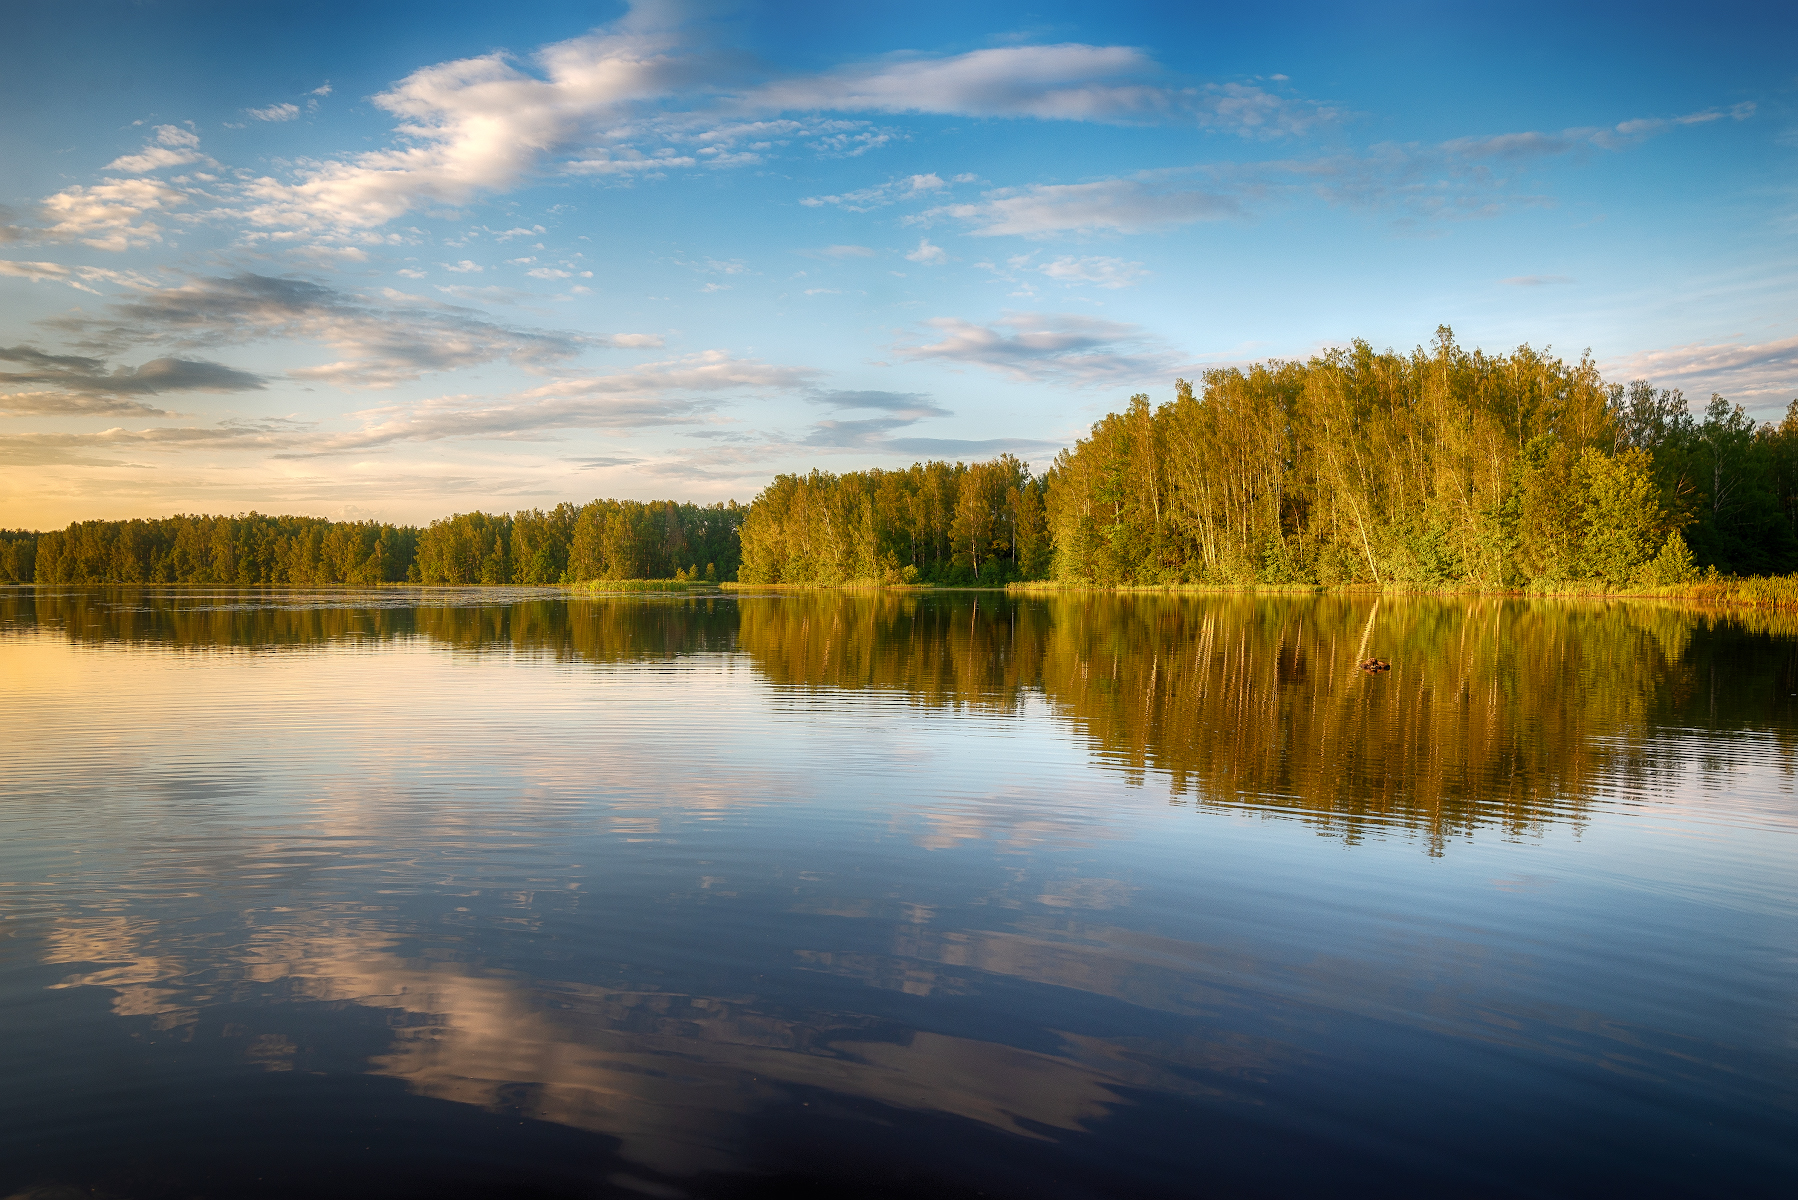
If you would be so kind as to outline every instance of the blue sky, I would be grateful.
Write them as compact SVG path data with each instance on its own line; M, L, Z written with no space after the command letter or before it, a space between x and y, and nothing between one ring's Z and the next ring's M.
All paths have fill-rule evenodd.
M1310 354L1355 338L1408 350L1448 322L1465 345L1591 350L1607 377L1724 394L1766 418L1798 394L1794 165L1798 162L1798 17L1790 7L894 4L243 5L151 3L16 6L0 70L0 525L50 528L73 519L250 510L406 520L609 496L748 500L775 473L1017 453L1041 469L1101 414L1215 366Z

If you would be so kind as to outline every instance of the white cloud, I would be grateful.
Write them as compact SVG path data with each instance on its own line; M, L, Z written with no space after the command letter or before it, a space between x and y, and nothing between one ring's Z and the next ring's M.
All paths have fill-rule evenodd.
M748 166L792 140L826 156L856 155L889 143L895 134L858 120L784 113L900 112L1136 123L1172 121L1256 135L1296 134L1335 117L1333 109L1242 84L1183 85L1164 80L1157 64L1134 48L1081 45L1018 46L943 57L904 55L766 83L741 83L744 60L716 53L641 7L609 29L543 47L525 63L499 52L419 69L373 100L397 119L395 146L304 166L293 179L261 178L244 188L249 220L266 227L318 228L379 226L425 204L461 205L550 171L627 178L673 169ZM285 117L288 104L254 112Z
M14 261L0 260L0 276L6 276L26 279L32 282L54 281L64 282L73 276L73 270L66 266L51 262Z
M694 156L682 154L671 148L663 148L648 156L632 148L602 149L591 152L593 156L578 159L567 164L565 169L574 174L619 176L652 175L668 169L687 168L699 165L700 160Z
M921 219L953 218L969 224L971 233L980 236L1016 235L1038 237L1087 232L1136 233L1156 231L1196 221L1221 219L1239 214L1240 202L1228 195L1136 179L1116 179L1079 184L1044 185L989 191L979 203L948 205L928 210Z
M193 132L171 125L154 126L155 137L137 154L122 156L107 165L106 170L140 174L164 168L202 162L215 166L215 161L198 151L199 139Z
M89 266L67 266L53 262L0 260L0 275L26 279L31 282L62 282L79 290L99 294L90 284L106 282L137 286L154 286L149 279L135 272L114 270Z
M799 204L809 207L834 206L853 212L864 212L900 201L926 197L946 189L949 185L933 172L894 179L873 187L836 195L802 197Z
M848 244L850 245L831 245L815 250L802 250L797 252L807 257L837 259L874 257L877 253L870 247Z
M1062 282L1086 282L1111 290L1131 286L1151 274L1138 262L1129 262L1118 258L1101 256L1079 257L1066 256L1040 265L1036 269L1042 274Z
M1080 386L1162 382L1192 365L1140 326L1077 314L1009 311L987 326L956 318L936 318L923 322L941 337L937 342L897 346L896 351L912 361L941 361L982 366L1024 381L1058 383Z
M374 103L400 120L396 130L408 143L401 148L373 151L311 168L294 184L266 177L251 186L251 220L269 226L367 226L383 224L424 203L463 204L482 193L508 190L536 172L549 158L606 142L605 133L625 121L630 104L661 98L696 82L697 58L680 56L678 41L668 33L634 31L627 20L624 32L595 34L547 46L534 55L544 77L527 74L501 53L443 63L414 72L391 90L374 96Z
M1503 284L1519 287L1535 287L1572 284L1576 281L1571 277L1559 275L1529 275L1512 277L1501 280Z
M741 96L740 105L774 111L862 111L993 117L1027 117L1126 124L1186 123L1260 136L1300 133L1341 115L1329 106L1282 97L1247 84L1171 85L1157 81L1161 68L1141 51L1130 47L1066 44L987 49L944 58L898 55L870 63L851 64L820 74L770 83Z
M485 270L482 266L466 259L453 264L447 263L439 264L449 271L456 273L475 273Z
M547 280L566 279L572 277L572 273L564 270L546 267L540 267L528 271L527 275L534 278Z
M922 264L934 265L948 262L948 255L942 247L933 244L926 238L921 238L917 248L904 256L909 260Z
M248 108L243 111L253 119L266 122L282 122L292 120L299 117L300 109L292 103L279 103L262 108Z
M188 202L185 194L162 181L151 179L110 180L88 187L72 186L47 198L42 205L44 218L51 223L44 231L50 238L79 240L95 248L117 251L162 240L160 228L147 215Z
M334 245L321 242L312 242L307 244L291 248L286 252L291 255L323 264L352 263L361 263L369 260L368 252L359 246Z

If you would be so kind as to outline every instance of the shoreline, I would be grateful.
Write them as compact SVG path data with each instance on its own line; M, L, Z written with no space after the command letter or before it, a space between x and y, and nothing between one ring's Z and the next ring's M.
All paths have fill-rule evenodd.
M1794 576L1705 580L1688 584L1613 589L1591 585L1528 588L1430 587L1400 585L1236 584L1080 584L1034 581L989 586L867 582L825 583L745 583L734 581L613 580L563 584L431 584L385 581L374 583L255 584L134 581L79 583L3 582L0 590L135 588L287 592L323 590L454 592L497 591L561 594L577 598L633 595L710 596L756 593L846 592L851 593L929 593L974 592L1027 596L1080 595L1259 596L1365 596L1375 598L1429 597L1447 599L1571 600L1675 603L1699 607L1798 610L1798 575Z

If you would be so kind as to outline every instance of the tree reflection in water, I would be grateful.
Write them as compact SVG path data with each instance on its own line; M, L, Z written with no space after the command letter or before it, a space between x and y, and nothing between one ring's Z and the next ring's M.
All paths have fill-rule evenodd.
M1519 835L1553 821L1579 822L1595 790L1622 784L1643 792L1670 774L1656 732L1689 727L1717 730L1772 725L1790 753L1788 706L1798 688L1798 614L1768 610L1711 611L1654 603L1417 596L1084 594L1023 596L986 592L815 592L674 599L575 599L535 589L245 590L16 588L0 593L0 623L58 627L78 641L266 651L340 641L421 638L467 653L511 652L606 665L729 652L745 656L764 680L785 690L895 692L911 704L1010 712L1036 694L1089 739L1095 754L1138 784L1163 779L1175 801L1297 816L1351 842L1388 825L1426 835L1432 851L1483 826ZM1391 673L1371 677L1356 666L1370 652L1394 663Z

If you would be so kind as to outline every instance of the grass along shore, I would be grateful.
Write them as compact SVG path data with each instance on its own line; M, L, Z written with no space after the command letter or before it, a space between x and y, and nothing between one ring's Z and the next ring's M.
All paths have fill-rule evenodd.
M672 579L596 579L568 585L568 590L575 595L608 595L628 593L677 594L714 593L720 590L719 583L702 580Z
M1546 598L1680 601L1697 604L1798 608L1798 574L1778 576L1707 577L1681 584L1611 586L1591 581L1534 584L1523 588L1490 588L1471 585L1435 587L1393 584L1384 585L1362 584L1335 586L1308 584L1168 584L1100 586L1041 581L1008 584L1006 591L1045 594L1091 592L1193 594L1347 594L1477 596L1509 596L1521 598Z

